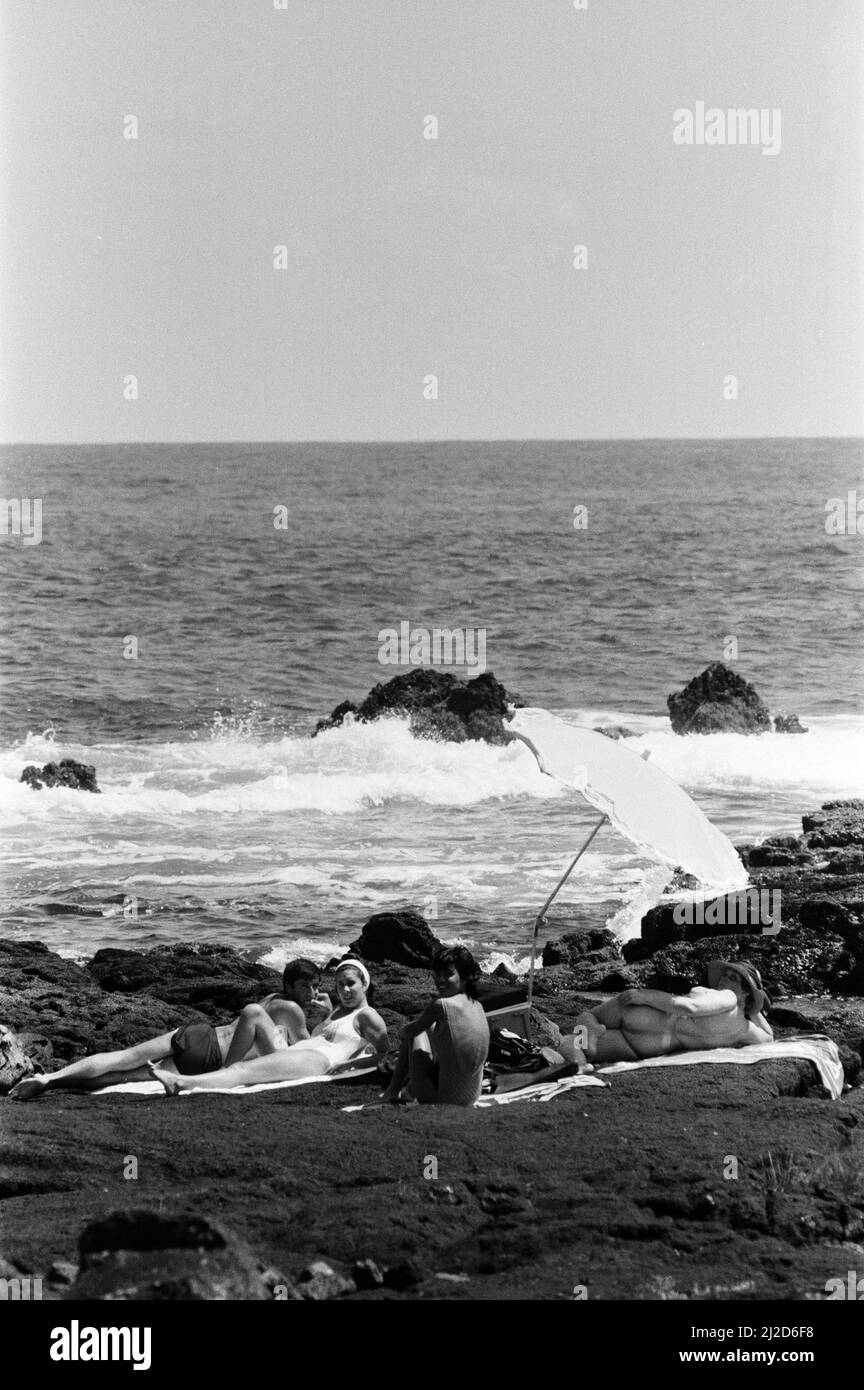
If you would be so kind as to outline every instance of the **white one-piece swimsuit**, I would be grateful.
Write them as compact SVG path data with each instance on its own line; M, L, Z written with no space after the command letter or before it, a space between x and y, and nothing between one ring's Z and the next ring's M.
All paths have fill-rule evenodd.
M306 1050L319 1052L326 1057L329 1070L350 1060L364 1052L373 1052L371 1046L364 1040L355 1027L355 1021L360 1009L356 1009L350 1013L336 1020L329 1020L317 1025L310 1038L299 1041L291 1046L291 1051Z

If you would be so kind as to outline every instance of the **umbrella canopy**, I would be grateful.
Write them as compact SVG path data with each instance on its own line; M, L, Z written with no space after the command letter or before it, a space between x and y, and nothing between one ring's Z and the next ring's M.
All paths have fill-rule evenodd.
M543 772L578 790L585 799L603 813L617 830L646 857L674 868L679 866L718 893L734 891L747 886L748 874L729 839L711 823L699 807L673 779L620 742L584 728L575 727L540 709L519 709L507 727L533 751Z

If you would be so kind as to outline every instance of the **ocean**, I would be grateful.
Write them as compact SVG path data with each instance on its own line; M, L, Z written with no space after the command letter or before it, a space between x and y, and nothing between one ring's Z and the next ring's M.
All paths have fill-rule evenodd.
M484 631L487 669L526 701L578 724L622 723L637 731L631 745L675 778L734 841L800 830L800 814L826 800L864 793L864 536L826 532L826 504L855 490L864 499L861 440L780 440L17 446L1 449L3 497L42 499L41 541L0 537L2 692L2 934L40 940L66 955L179 941L224 942L275 965L300 952L322 960L354 939L369 914L411 905L424 912L441 938L471 945L488 965L525 962L534 914L597 816L577 796L546 779L525 747L415 740L400 718L309 735L317 719L406 668L381 664L379 632L402 624ZM677 737L670 730L665 697L718 659L752 681L770 709L798 713L807 735ZM639 889L650 866L607 826L550 912L548 934L643 909ZM102 795L19 784L22 767L65 756L95 764Z

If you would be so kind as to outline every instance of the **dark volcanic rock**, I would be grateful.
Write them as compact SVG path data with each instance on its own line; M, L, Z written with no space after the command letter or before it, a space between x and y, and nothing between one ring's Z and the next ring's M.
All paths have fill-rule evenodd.
M851 846L864 850L864 799L849 800L824 803L821 811L802 816L802 822L806 843L812 849L841 848Z
M632 982L628 978L620 944L615 934L606 928L583 928L563 935L557 939L549 941L544 945L542 956L545 977L549 972L548 967L567 966L567 987L576 990L599 991L614 991L625 988Z
M96 784L96 772L94 766L80 763L72 759L63 759L59 763L49 762L40 769L34 765L27 765L18 780L27 783L35 790L60 786L100 793L100 789Z
M519 706L523 703L517 695L510 693L488 672L466 682L449 673L434 668L422 667L397 676L385 683L379 683L358 706L347 700L335 708L329 717L318 722L314 734L338 726L349 713L363 723L390 714L409 714L414 734L453 741L482 740L493 743L508 743L510 736L503 722L510 706Z
M157 998L104 993L88 970L49 951L42 943L0 940L0 1021L13 1031L29 1060L46 1071L93 1052L113 1050L159 1035L188 1022L201 1020L205 1015L182 1004L169 1005Z
M381 913L373 915L365 924L359 938L349 946L349 953L358 955L366 962L390 962L429 970L434 952L442 944L419 913L409 910L396 913Z
M775 713L773 722L774 728L774 732L778 733L799 734L803 734L809 732L807 728L801 724L797 715L788 715L781 713Z
M542 962L544 966L563 964L576 966L589 956L595 958L599 952L605 953L611 951L611 956L604 954L604 959L620 958L620 947L615 934L607 928L586 928L564 934L559 938L547 942L543 947Z
M146 995L173 1004L190 1005L205 1012L214 1022L221 1015L235 1016L244 1006L280 989L281 980L277 972L258 964L245 961L231 947L180 944L155 948L144 953L117 949L100 949L89 964L89 972L103 990L127 994Z
M680 904L663 903L650 909L641 920L641 937L626 944L625 955L629 961L640 959L670 944L727 934L736 935L742 932L762 933L764 928L771 929L776 925L773 918L770 894L742 891L699 902Z
M835 933L783 927L778 935L739 934L710 937L695 941L677 943L655 952L653 956L632 966L646 987L679 993L706 982L707 964L713 960L747 960L757 966L770 997L792 994L844 992L849 968L849 957L842 939ZM624 954L629 959L639 943L625 943Z
M263 1301L272 1297L251 1251L236 1237L214 1223L199 1216L167 1216L151 1211L118 1211L84 1228L79 1239L81 1273L67 1295L70 1300L115 1301L189 1300L200 1301L250 1300Z
M700 676L696 677L679 693L668 695L667 700L673 731L678 734L724 732L759 733L771 730L771 722L768 710L754 688L738 674L718 661L710 665Z
M399 1026L399 1020L413 1017L427 1005L434 995L434 984L428 967L414 968L386 963L370 963L370 970L375 990L375 1008L384 1015L389 1027L391 1019L387 1017L388 1011L392 1018L393 1026Z
M4 1093L24 1077L31 1075L34 1070L33 1060L28 1055L20 1038L8 1028L0 1024L0 1093Z
M826 1034L852 1048L859 1054L859 1059L864 1059L864 999L858 998L840 999L830 997L786 996L769 1010L771 1021L777 1034L801 1032Z
M803 836L771 837L758 845L739 847L739 852L745 867L783 867L812 864L816 862L816 854L806 845Z

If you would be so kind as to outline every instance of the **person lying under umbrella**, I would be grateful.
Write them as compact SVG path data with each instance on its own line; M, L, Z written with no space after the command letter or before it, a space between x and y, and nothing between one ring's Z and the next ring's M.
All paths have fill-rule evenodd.
M563 1037L558 1049L568 1061L598 1064L645 1059L683 1051L698 1051L724 1047L739 1047L773 1041L773 1031L764 1016L764 1009L770 1004L757 969L748 962L713 961L707 967L708 988L695 987L686 994L676 995L656 990L631 988L577 1017L573 1034Z

